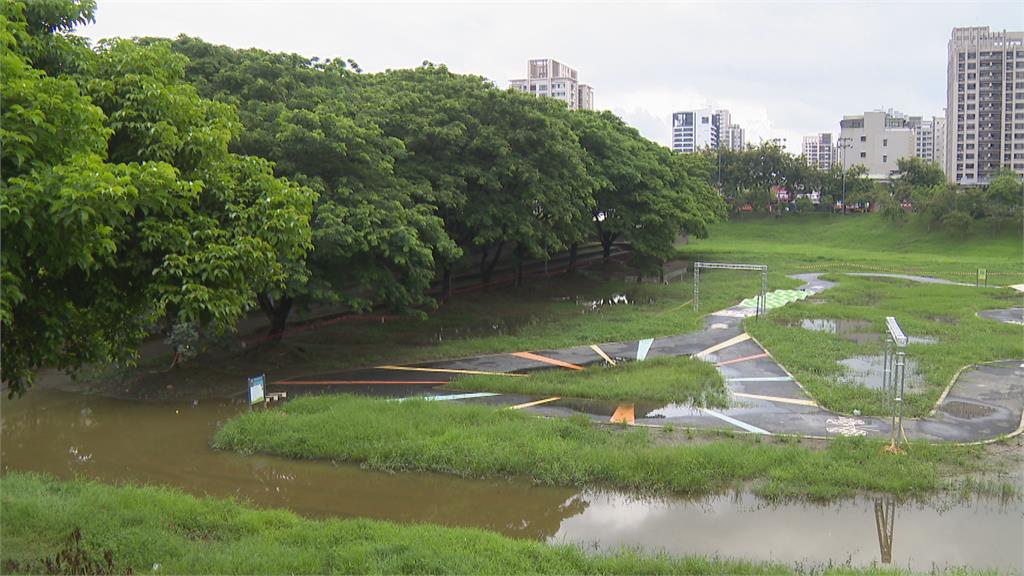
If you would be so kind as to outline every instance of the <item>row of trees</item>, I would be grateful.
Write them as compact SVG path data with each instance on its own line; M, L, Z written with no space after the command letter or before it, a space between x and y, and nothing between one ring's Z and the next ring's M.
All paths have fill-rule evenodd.
M295 305L313 301L342 303L354 311L382 305L411 312L434 304L428 290L438 282L447 292L454 268L472 257L486 279L502 255L511 255L522 273L522 262L597 240L609 251L617 240L630 243L641 259L655 264L670 256L678 233L705 235L709 224L724 216L724 204L710 184L713 166L701 156L677 156L645 139L609 112L570 111L556 101L499 90L481 77L455 74L430 62L417 69L363 75L354 63L213 46L194 38L105 41L96 47L73 35L74 27L92 19L94 2L57 0L38 3L3 2L0 31L3 82L2 125L2 375L13 391L25 390L38 366L74 369L88 362L125 360L154 325L230 329L245 310L261 306L279 334Z
M961 189L947 183L946 176L938 164L925 162L918 157L898 160L898 170L887 186L879 186L876 192L876 200L887 218L896 222L904 222L907 218L908 209L923 214L932 228L938 226L958 232L962 237L968 233L976 220L985 218L1014 220L1019 222L1024 213L1024 188L1020 176L1009 170L1005 170L996 175L986 187L969 187Z
M749 146L741 150L708 150L703 154L716 168L712 179L721 189L722 194L733 210L738 210L747 204L757 211L776 211L780 203L773 190L776 186L786 189L792 196L816 192L820 194L820 205L833 206L844 198L847 204L862 203L873 199L874 189L863 166L854 167L845 171L837 166L827 171L808 166L802 157L793 156L776 144L768 142L755 147Z

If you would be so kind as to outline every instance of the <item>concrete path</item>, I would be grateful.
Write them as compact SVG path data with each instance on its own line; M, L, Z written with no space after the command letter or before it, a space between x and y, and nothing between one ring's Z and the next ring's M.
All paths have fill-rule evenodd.
M497 354L399 366L382 366L275 382L271 390L298 393L346 392L393 397L425 396L434 399L513 407L548 416L586 415L597 422L622 421L635 424L727 429L760 434L794 434L817 437L850 436L890 437L891 418L840 415L819 406L800 384L742 329L742 319L755 314L755 309L743 303L707 315L704 329L693 333L638 341L600 343L561 349ZM733 400L728 410L711 410L684 405L641 403L617 403L579 399L559 399L509 394L466 394L437 387L465 374L504 374L515 377L540 369L580 370L589 365L654 358L661 356L694 356L714 363L724 378ZM903 428L909 439L965 442L982 441L1020 432L1024 421L1024 361L1017 360L978 366L964 370L932 414L926 419L904 419ZM790 276L805 283L796 289L814 295L837 285L811 273ZM916 281L955 284L946 280L914 276L882 274Z
M982 311L977 313L978 316L1005 323L1013 324L1024 325L1024 308L1017 308L1013 308L990 310Z
M846 275L868 277L884 277L908 280L916 282L927 283L963 286L975 286L975 284L956 282L940 278L913 275L889 273L846 273Z

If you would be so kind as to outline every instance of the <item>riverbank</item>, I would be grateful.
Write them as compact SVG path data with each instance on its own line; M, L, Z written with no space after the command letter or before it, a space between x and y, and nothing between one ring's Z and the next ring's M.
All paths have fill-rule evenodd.
M315 521L284 511L257 510L225 499L197 498L166 488L130 486L117 487L83 481L63 482L31 474L8 474L0 478L4 517L0 530L4 545L0 551L3 573L44 573L46 560L62 557L64 570L80 573L238 574L501 574L774 574L791 572L784 565L698 557L680 558L626 551L603 555L587 555L578 547L512 539L481 530L353 519Z
M300 398L277 409L244 414L228 421L214 436L215 448L296 458L358 463L367 469L393 471L429 471L476 478L526 478L543 485L608 487L643 493L703 495L748 487L766 499L800 498L827 500L862 493L883 493L905 498L922 498L950 489L956 481L969 483L977 492L1017 492L1013 484L970 481L1003 469L987 459L982 448L915 442L905 455L893 455L883 451L884 441L861 438L836 438L827 444L791 438L691 432L684 430L599 425L584 417L544 418L492 406L417 400L398 402L346 395Z

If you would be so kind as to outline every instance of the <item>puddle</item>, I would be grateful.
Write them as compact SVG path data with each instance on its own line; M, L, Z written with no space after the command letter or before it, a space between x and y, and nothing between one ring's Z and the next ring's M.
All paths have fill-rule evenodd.
M855 356L838 362L847 368L846 373L839 379L843 384L864 386L874 389L881 389L882 383L884 366L883 365L884 359L883 355L868 355L864 356ZM923 388L924 384L923 378L918 371L918 362L908 355L905 361L905 390L911 392Z
M871 326L870 322L862 320L827 319L804 319L797 322L792 322L786 325L793 327L798 326L806 330L836 334L849 341L862 344L867 343L881 342L881 334L866 330Z
M1016 573L1024 570L1019 544L1024 538L1024 503L977 499L967 502L903 503L861 498L823 505L801 502L770 504L747 492L698 498L645 498L616 492L535 486L525 481L472 480L437 474L381 473L363 470L356 466L215 451L209 447L209 438L220 423L244 410L244 406L223 401L164 403L136 403L37 389L22 398L0 402L0 458L4 471L36 471L68 479L81 476L106 482L137 482L169 485L197 495L239 498L258 506L286 508L309 517L356 517L484 528L514 537L581 545L588 550L614 550L624 546L653 553L731 557L807 566L848 563L859 567L881 562L908 569L928 571L949 565ZM638 407L638 412L658 410L658 406ZM877 526L891 526L881 538ZM890 524L876 522L881 513Z
M798 321L790 322L786 326L794 327L798 326L806 330L835 334L849 341L862 344L881 342L883 337L880 333L868 331L872 323L868 321L856 319L805 319ZM912 344L933 344L937 342L935 338L923 336L908 336L908 342Z
M957 418L964 419L968 419L981 418L990 415L995 412L995 408L981 404L957 400L944 402L940 407L939 410Z

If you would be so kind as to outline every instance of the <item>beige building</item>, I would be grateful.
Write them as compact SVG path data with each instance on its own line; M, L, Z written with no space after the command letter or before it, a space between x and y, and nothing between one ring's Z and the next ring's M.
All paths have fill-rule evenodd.
M577 71L553 59L533 59L528 61L527 72L527 79L510 80L510 88L537 96L552 97L566 102L570 110L583 109L594 109L594 92L592 87L578 82Z
M953 28L948 45L945 170L950 182L966 185L986 184L999 169L1008 168L1024 176L1024 32L991 31L988 27Z
M718 131L718 148L729 150L743 150L745 143L745 132L741 126L732 122L731 113L727 110L722 109L715 111L719 118Z
M916 134L916 125L921 119L913 119L893 110L885 111L877 110L854 116L845 116L841 122L840 145L840 157L843 167L847 169L859 165L866 166L870 179L881 180L888 180L891 174L897 170L898 159L915 156Z
M802 155L809 166L824 171L828 171L836 162L836 148L834 144L832 133L821 133L803 137L802 146Z

